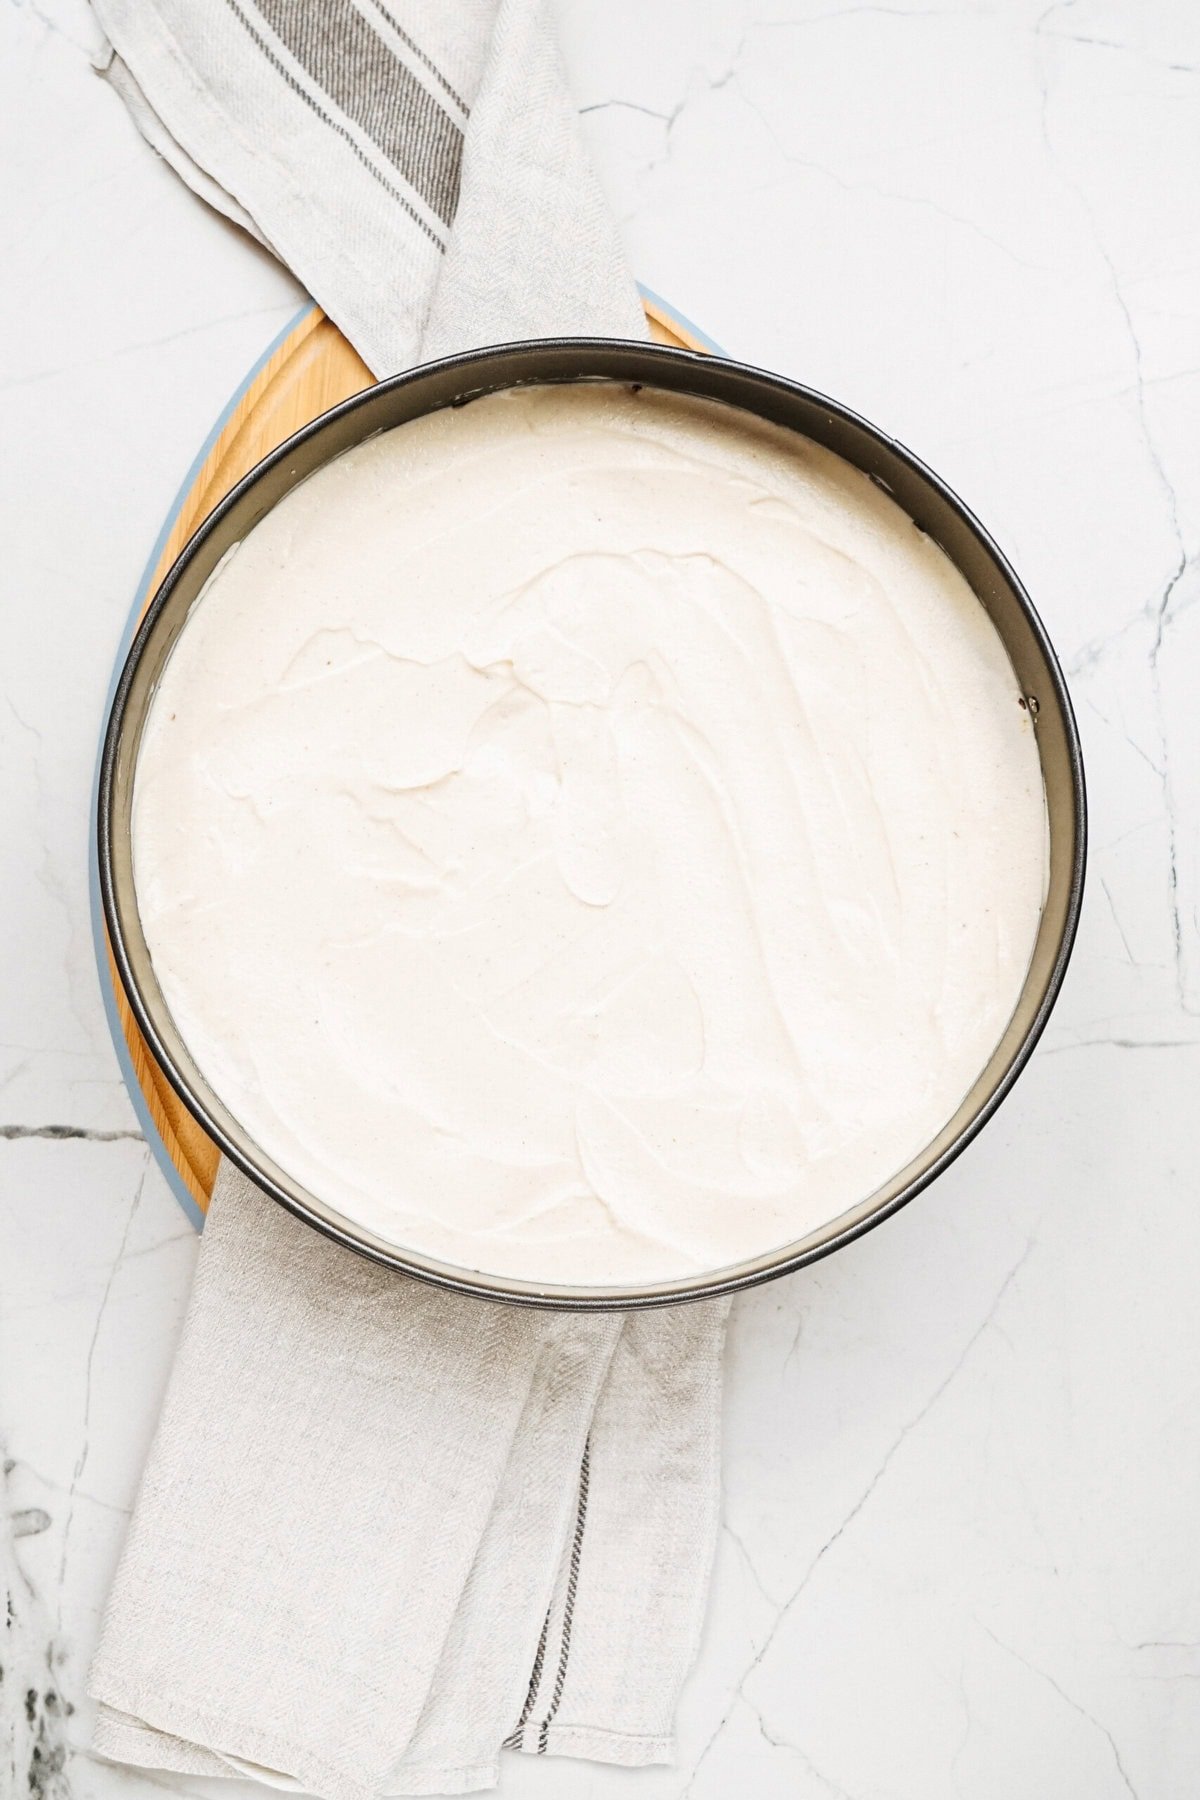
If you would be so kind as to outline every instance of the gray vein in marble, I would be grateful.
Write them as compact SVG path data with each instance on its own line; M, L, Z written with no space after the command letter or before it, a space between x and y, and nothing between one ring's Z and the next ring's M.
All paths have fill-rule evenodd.
M143 1134L140 1130L110 1129L96 1129L77 1125L59 1124L29 1125L8 1124L0 1126L0 1141L20 1141L34 1139L57 1141L75 1140L98 1143L107 1143L129 1141L143 1141Z
M89 1002L80 988L81 942L75 906L72 880L56 867L49 834L43 832L39 837L39 859L34 869L35 876L50 902L61 914L64 923L66 948L65 967L69 1005L86 1042L92 1037L92 1019ZM41 765L42 731L20 713L10 695L6 694L5 699L9 712L20 727L34 742L31 764L40 818L47 819L54 815L55 798L48 789ZM91 959L89 942L86 960L89 966Z
M1083 186L1064 169L1050 133L1050 78L1048 68L1039 60L1040 126L1046 155L1059 178L1077 199L1089 226L1095 249L1103 264L1112 298L1120 315L1133 359L1133 383L1130 391L1134 394L1140 427L1147 454L1165 502L1177 557L1159 593L1112 635L1099 639L1081 653L1082 660L1071 668L1074 673L1092 665L1101 653L1142 617L1150 615L1157 631L1151 661L1154 667L1175 591L1190 565L1180 519L1178 496L1150 427L1146 402L1146 389L1159 383L1146 377L1139 333L1114 259L1101 232L1092 199ZM1077 0L1053 0L1034 23L1034 39L1072 41L1067 34L1047 30L1047 21L1058 12L1071 9Z
M1132 1051L1153 1050L1172 1050L1200 1048L1200 1039L1177 1038L1161 1039L1118 1037L1103 1036L1103 1037L1080 1039L1072 1042L1051 1045L1039 1050L1039 1056L1050 1056L1066 1052L1102 1048L1109 1048Z
M1119 914L1110 888L1106 879L1101 875L1100 884L1108 903L1115 927L1121 940L1127 959L1131 966L1136 966L1136 960L1129 940Z
M0 1084L0 1093L4 1092L17 1080L31 1068L32 1062L32 1057L27 1055L23 1057L8 1070Z
M819 13L808 14L798 19L770 19L753 21L749 29L769 30L806 29L814 25L827 22L839 22L850 17L868 15L890 17L905 20L936 18L966 18L962 9L951 7L917 8L863 4L836 8Z
M112 352L104 361L116 362L233 324L256 317L290 318L297 309L290 301L262 307L255 307L205 320L165 335L124 345ZM53 366L0 382L0 392L27 387L96 368L98 359L90 358L84 361ZM16 711L9 699L10 710Z
M62 1658L39 1595L15 1552L18 1539L38 1534L37 1508L8 1513L7 1480L12 1464L0 1460L0 1509L7 1517L8 1529L0 1534L0 1585L4 1590L5 1612L3 1635L0 1639L0 1694L9 1696L0 1712L0 1780L6 1793L30 1800L68 1800L66 1722L74 1708L60 1696L56 1667Z
M1168 835L1168 898L1173 939L1178 1004L1184 1012L1192 1012L1185 960L1185 941L1178 869L1180 826L1160 665L1165 629L1172 616L1172 598L1192 565L1182 527L1178 494L1153 433L1148 415L1142 346L1136 323L1114 258L1102 234L1092 198L1082 184L1066 171L1056 150L1050 129L1050 72L1039 57L1041 133L1047 157L1064 185L1074 194L1087 221L1097 253L1103 265L1114 304L1119 313L1132 355L1135 398L1140 428L1147 456L1162 494L1174 550L1173 561L1157 594L1144 609L1153 623L1154 635L1149 654L1151 685L1161 746L1161 780ZM1077 0L1056 0L1042 12L1034 27L1034 39L1050 37L1046 26L1055 13L1072 8Z
M1195 73L1200 69L1200 64L1175 62L1156 56L1143 45L1117 39L1103 38L1088 34L1063 31L1043 31L1042 36L1060 42L1095 48L1101 48L1132 56L1172 72Z
M13 1537L18 1538L39 1535L48 1529L52 1523L50 1515L43 1508L37 1507L17 1509L10 1516L10 1523Z
M761 122L781 159L790 166L816 175L831 183L840 191L852 195L866 194L887 201L927 211L991 246L1019 267L1041 273L1042 266L1023 257L1009 245L985 229L976 220L955 212L926 196L891 189L870 181L851 181L819 162L799 156L785 148L765 111L739 85L738 94L743 103Z
M805 1318L802 1310L798 1315L791 1343L781 1366L781 1373L785 1373L799 1353L804 1333Z
M918 1411L902 1428L886 1452L859 1498L811 1560L802 1577L780 1609L766 1638L736 1683L728 1707L700 1752L684 1795L685 1800L705 1760L725 1728L735 1701L745 1697L746 1684L763 1662L787 1620L813 1579L820 1564L862 1512L879 1486L905 1442L923 1423L951 1386L994 1321L999 1309L1016 1282L1035 1246L1035 1239L1031 1237L1000 1285L983 1319L972 1333L950 1369Z
M739 86L738 91L743 103L759 118L781 159L790 165L820 175L848 194L867 193L883 199L928 210L949 223L966 230L999 251L1018 266L1037 271L1041 267L1021 257L1010 246L986 231L976 220L950 210L926 196L911 194L886 188L871 182L852 182L820 163L797 156L784 147L769 117ZM714 86L723 86L737 79L738 66L754 32L803 30L825 21L837 21L860 14L877 14L905 19L930 18L966 18L966 14L955 8L905 9L871 6L842 8L793 20L786 19L753 21L747 26L727 72Z
M65 1495L71 1492L67 1485L51 1480L25 1458L13 1458L8 1465L9 1470L24 1469L44 1492ZM97 1495L78 1486L75 1489L75 1498L120 1517L129 1517L131 1508L101 1498ZM45 1514L45 1508L30 1509Z
M142 1201L149 1164L149 1149L144 1154L142 1170L127 1213L117 1251L112 1261L96 1313L85 1365L85 1390L81 1448L74 1469L67 1499L57 1583L60 1630L63 1597L66 1590L66 1574L78 1487L87 1467L91 1449L90 1429L95 1353L116 1277L122 1265L133 1224Z
M773 1610L777 1611L784 1603L768 1590L751 1556L745 1541L735 1530L727 1519L722 1519L721 1528L735 1546L751 1579L761 1596Z
M1114 259L1099 227L1094 204L1087 190L1063 166L1050 131L1050 76L1045 63L1039 63L1041 107L1040 112L1041 134L1047 157L1063 185L1074 195L1086 219L1097 254L1103 264L1113 300L1120 315L1131 352L1133 364L1133 388L1141 433L1146 451L1164 499L1177 557L1156 600L1146 607L1157 626L1152 662L1161 646L1163 625L1169 614L1171 598L1189 563L1179 515L1179 498L1154 437L1148 417L1142 347L1135 321ZM1046 30L1046 22L1057 12L1071 8L1076 0L1056 0L1041 14L1034 27L1034 39L1055 36Z
M1096 704L1090 694L1086 699L1086 705L1103 724L1120 735L1128 745L1146 764L1161 782L1164 772L1160 764L1155 761L1140 743L1118 723L1106 715Z
M742 1700L754 1718L758 1730L765 1743L774 1749L782 1750L798 1759L806 1771L821 1783L825 1792L836 1800L855 1800L849 1791L839 1785L820 1769L802 1747L774 1732L769 1728L762 1712L749 1697L743 1695Z
M1187 1013L1195 1010L1189 1003L1185 965L1185 953L1182 910L1180 896L1178 864L1179 825L1171 772L1169 741L1156 645L1151 658L1152 683L1162 740L1163 765L1163 792L1168 832L1168 888L1174 944L1177 992L1180 1006Z
M1117 1771L1132 1800L1138 1800L1138 1796L1122 1760L1118 1746L1110 1730L1090 1712L1066 1692L1054 1676L1034 1663L996 1635L987 1625L979 1622L982 1630L999 1648L1052 1688L1061 1699L1105 1738L1110 1748Z
M1073 678L1087 674L1094 670L1120 642L1146 618L1146 610L1143 605L1132 615L1115 628L1086 641L1064 664L1067 675Z
M92 1290L90 1285L50 1293L24 1304L0 1307L0 1320L10 1321L30 1312L43 1314L56 1307L67 1305L85 1297ZM127 1251L121 1258L122 1268L157 1255L174 1245L185 1241L195 1243L198 1238L197 1230L191 1224L184 1224L179 1230L172 1232L137 1250ZM107 1504L97 1499L96 1504Z
M733 86L743 105L759 120L780 159L790 167L802 169L831 183L840 190L851 195L866 194L891 202L928 211L990 245L1020 267L1037 271L1041 267L1022 258L1012 247L984 229L976 220L954 212L928 197L890 189L869 181L851 181L819 162L799 156L785 148L768 114L746 91L740 81L740 67L756 32L805 28L826 21L836 21L859 14L878 14L906 19L959 16L951 9L906 10L862 5L794 20L759 20L748 22L722 71L713 77L700 70L673 108L667 114L617 97L580 110L589 113L615 107L642 113L664 123L663 150L642 167L640 179L643 189L650 176L670 161L674 128L694 100Z
M12 0L17 10L26 10L46 31L92 61L103 41L103 36L91 10L82 0L73 8L55 8L57 12L74 11L74 23L87 34L86 40L75 36L66 19L54 16L47 6L39 4L37 0L26 0L23 9L20 0Z

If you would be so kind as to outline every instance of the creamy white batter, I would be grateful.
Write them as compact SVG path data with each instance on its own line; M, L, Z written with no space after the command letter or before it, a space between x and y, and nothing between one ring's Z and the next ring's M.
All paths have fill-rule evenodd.
M164 996L200 1069L257 1143L312 1192L392 1242L467 1268L549 1282L627 1284L712 1270L792 1240L857 1203L909 1162L950 1118L999 1041L1022 987L1039 921L1046 871L1044 796L1031 722L1002 644L962 577L882 491L827 451L732 410L604 384L516 391L418 421L359 446L289 495L217 570L178 640L151 708L136 774L133 862L141 917Z

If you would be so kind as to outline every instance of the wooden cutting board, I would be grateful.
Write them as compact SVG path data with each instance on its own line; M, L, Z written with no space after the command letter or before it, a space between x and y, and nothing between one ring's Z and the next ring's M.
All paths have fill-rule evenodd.
M326 409L373 383L373 377L355 351L318 307L302 311L249 374L222 415L186 479L152 553L121 649L118 672L133 634L162 579L195 529L237 482L278 444ZM93 850L93 922L109 1020L126 1081L148 1140L184 1208L199 1226L209 1204L220 1152L182 1104L148 1050L120 985L98 901ZM657 297L642 291L652 336L661 343L709 352L716 347Z

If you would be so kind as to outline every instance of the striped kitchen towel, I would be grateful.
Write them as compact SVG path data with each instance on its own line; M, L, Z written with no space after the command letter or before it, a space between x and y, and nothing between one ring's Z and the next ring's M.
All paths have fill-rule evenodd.
M209 1210L190 1308L92 1670L96 1751L114 1760L201 1776L238 1774L340 1800L473 1791L495 1785L503 1748L635 1765L671 1760L675 1704L698 1644L717 1522L723 1302L619 1317L534 1313L445 1295L352 1256L290 1217L225 1164ZM147 137L193 187L286 261L379 375L435 354L529 336L578 333L642 336L645 326L615 233L584 155L546 16L532 0L94 0L111 45L103 65Z
M496 342L564 333L641 337L646 327L615 229L585 154L548 18L537 0L280 0L92 0L109 42L100 64L150 142L199 194L265 243L291 269L380 378L433 356Z

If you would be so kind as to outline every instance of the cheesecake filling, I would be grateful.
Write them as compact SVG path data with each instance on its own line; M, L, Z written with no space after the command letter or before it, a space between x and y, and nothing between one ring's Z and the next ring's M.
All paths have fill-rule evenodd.
M142 925L166 1002L198 1068L262 1151L325 1203L395 1245L466 1269L537 1282L608 1286L696 1276L772 1250L841 1215L895 1175L945 1126L987 1063L1013 1013L1031 958L1048 876L1045 803L1032 722L1001 640L962 576L883 491L826 449L728 407L605 383L517 389L423 418L361 444L310 478L272 510L211 576L164 668L140 745L133 805L134 877Z

